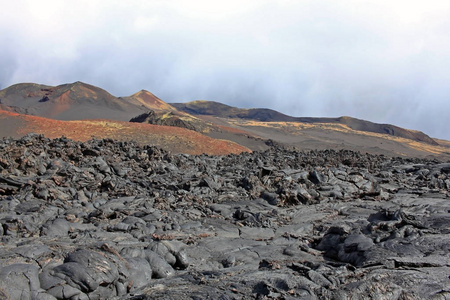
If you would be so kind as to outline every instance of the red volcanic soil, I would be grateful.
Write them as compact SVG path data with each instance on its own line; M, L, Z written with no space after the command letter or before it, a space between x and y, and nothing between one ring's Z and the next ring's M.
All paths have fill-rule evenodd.
M18 128L22 128L27 123L25 119L26 119L26 116L22 115L16 113L3 110L0 110L0 136L5 136L18 137L18 133L17 132Z
M58 105L53 105L49 112L49 116L51 117L59 115L65 111L70 109L71 105L71 101L72 102L70 97L71 91L69 90L61 95L59 98Z
M64 136L73 140L84 141L94 138L112 138L118 140L134 140L143 144L149 144L157 146L175 153L222 155L233 153L250 152L251 150L236 143L230 141L214 139L193 131L181 128L146 124L106 120L91 120L69 121L62 121L13 113L0 110L0 135L17 137L30 133L44 134L47 138L54 138Z

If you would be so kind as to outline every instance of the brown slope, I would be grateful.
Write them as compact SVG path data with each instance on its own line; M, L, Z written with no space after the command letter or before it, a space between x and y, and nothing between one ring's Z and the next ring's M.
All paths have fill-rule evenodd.
M8 136L19 137L31 133L44 134L46 137L53 138L64 136L71 139L80 141L84 141L94 138L110 138L121 141L134 140L144 144L149 144L157 146L175 153L223 155L225 154L247 152L251 150L230 141L214 139L193 131L181 128L106 120L90 120L62 121L8 112L0 110L0 137Z
M238 119L220 119L227 120L229 125L246 131L265 139L271 139L279 143L292 146L299 149L309 150L316 149L346 149L363 152L393 156L419 157L436 158L440 160L446 161L450 160L450 150L448 146L434 145L400 137L384 134L355 130L346 125L330 123L276 122L266 122ZM441 140L444 144L445 141L450 146L450 142Z
M195 101L187 103L173 103L171 104L179 110L187 112L193 115L207 115L225 118L235 118L265 122L291 122L314 123L322 123L343 124L354 130L385 134L410 139L420 142L424 142L433 145L438 145L438 143L427 135L419 131L405 129L400 127L388 124L380 124L354 118L350 117L328 118L296 117L291 117L270 109L242 109L211 101Z
M0 103L3 109L23 114L27 114L60 120L77 120L99 118L127 121L132 117L145 111L145 107L131 103L126 100L115 97L103 89L87 84L80 82L76 82L71 84L65 84L54 87L50 86L28 83L17 84L0 91Z
M131 119L130 122L169 126L184 128L195 131L216 139L221 139L233 141L245 147L247 147L253 150L266 150L268 147L263 139L255 136L247 131L228 126L228 123L219 124L218 119L213 117L213 121L209 121L205 118L198 118L184 112L174 111L157 111L151 110Z
M248 119L262 121L295 121L296 118L288 116L270 109L243 109L230 106L218 102L210 101L198 100L186 103L171 103L171 105L181 111L184 111L193 115L207 115L225 118L235 118Z
M184 127L203 133L218 132L227 132L226 128L220 128L195 117L184 112L180 112L148 91L142 90L128 97L116 98L104 90L81 82L72 83L54 87L29 83L15 85L0 91L0 109L6 110L18 113L45 117L62 120L105 119L128 121L137 116L147 115L150 110L157 112L159 118L152 120L146 120L149 124L160 125L166 125ZM217 135L211 137L229 139L229 135ZM234 140L247 141L242 136ZM11 130L8 135L14 135Z
M445 140L441 139L435 139L441 147L442 146L448 148L450 148L450 141Z
M269 109L241 109L214 102L204 101L197 101L186 104L175 104L181 111L165 103L154 95L147 91L141 91L129 97L117 98L102 89L79 82L54 87L34 84L19 84L0 91L0 107L11 111L39 115L48 115L56 119L103 119L128 120L151 109L159 112L162 117L157 120L156 124L175 125L181 120L195 125L194 129L211 137L232 140L255 150L261 150L266 147L264 139L269 139L298 146L298 136L305 133L305 128L299 133L297 124L314 124L312 131L306 135L310 138L304 139L301 146L320 148L329 147L336 147L336 140L348 147L357 150L372 152L380 151L379 146L382 142L373 144L376 138L367 133L382 133L386 136L398 136L421 142L425 141L434 145L434 140L428 140L428 136L420 132L408 130L388 124L378 124L347 117L335 118L294 118ZM396 146L395 148L382 146L381 150L390 153L409 153L405 155L424 155L427 151L418 153L409 151L410 147L405 145L406 152ZM261 126L236 126L233 120L249 121L257 120ZM351 134L347 132L342 138L336 138L343 134L335 129L342 125L346 127ZM360 137L366 134L365 141L359 138L355 140L355 134ZM14 133L12 129L8 129L10 136ZM220 122L218 116L224 117ZM275 124L283 121L285 124ZM256 135L262 139L255 139ZM323 124L327 124L323 130ZM195 116L187 113L192 112Z
M415 141L427 143L431 145L439 145L436 141L424 133L420 131L405 129L394 125L388 124L383 124L375 123L355 118L344 116L345 117L333 118L297 118L296 117L297 121L308 123L331 123L347 125L350 128L354 130L370 132L383 134L410 139Z
M142 90L130 96L121 98L128 102L138 106L144 107L146 109L158 111L176 111L176 109L159 98L150 92L145 90Z

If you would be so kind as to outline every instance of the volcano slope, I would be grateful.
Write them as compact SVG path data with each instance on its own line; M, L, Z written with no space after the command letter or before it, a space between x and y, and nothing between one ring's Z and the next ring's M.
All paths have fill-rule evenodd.
M159 99L150 93L143 91L126 98L117 98L101 88L81 82L75 82L75 83L52 86L30 83L23 83L14 85L0 91L0 108L9 111L24 114L38 116L60 120L73 120L94 119L101 118L114 120L127 121L133 116L146 111L146 109L156 107Z
M0 141L0 298L13 299L407 299L446 299L450 297L450 221L449 180L450 164L434 160L395 158L348 151L318 151L300 152L275 147L266 151L223 156L172 154L155 147L108 139L77 142L64 138L48 139L38 135L28 135L20 139L4 139Z
M23 115L0 110L0 135L12 136L18 138L30 133L35 133L42 134L50 138L57 138L62 136L79 141L86 141L92 138L113 138L118 141L127 141L132 140L137 141L143 144L151 144L176 153L199 154L221 154L238 153L251 150L231 141L211 138L194 131L176 127L163 126L106 120L99 119L95 120L62 121L27 115Z
M450 153L447 141L434 139L422 132L403 128L389 124L380 124L349 117L327 118L297 117L288 116L274 110L257 108L246 109L229 106L221 103L210 101L193 101L186 103L171 103L171 105L179 110L211 123L224 126L247 133L247 135L265 140L269 140L303 150L328 149L342 149L394 156L416 157L450 159ZM216 138L225 138L241 144L253 150L266 150L259 145L254 149L255 139L241 139L238 134L232 135L211 130L207 135Z
M166 103L148 91L142 90L130 96L124 97L116 97L101 88L80 81L56 86L52 86L30 83L15 84L0 91L0 137L20 137L31 132L42 134L51 138L63 136L82 141L92 137L111 138L118 140L127 140L131 138L140 142L151 143L171 151L194 154L205 152L211 154L224 154L228 151L234 153L238 151L263 151L269 148L267 144L279 143L299 149L342 149L396 156L450 159L450 154L448 141L438 141L419 131L405 129L389 124L379 124L349 117L325 118L292 117L273 110L260 108L242 109L211 101L195 101L187 103ZM217 141L176 129L151 126L139 126L135 123L124 124L130 120L147 124L170 126L193 130ZM223 140L230 141L227 146Z

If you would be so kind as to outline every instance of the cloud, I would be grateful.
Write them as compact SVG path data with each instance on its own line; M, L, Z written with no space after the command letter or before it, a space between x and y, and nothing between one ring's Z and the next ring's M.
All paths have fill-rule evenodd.
M450 135L445 128L450 128L449 114L450 40L448 33L450 29L450 3L436 0L426 1L288 1L187 1L177 0L155 1L33 1L17 0L3 5L2 10L0 41L6 46L1 49L0 89L17 82L35 82L55 85L79 80L100 86L117 96L129 95L141 89L148 89L169 103L201 99L214 100L241 107L267 107L295 116L337 116L344 115L421 130L433 136L450 139Z

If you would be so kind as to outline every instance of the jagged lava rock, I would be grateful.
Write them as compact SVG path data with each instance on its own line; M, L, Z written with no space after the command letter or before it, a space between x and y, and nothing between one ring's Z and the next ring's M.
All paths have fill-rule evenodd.
M17 140L4 138L0 143L0 296L13 299L206 299L365 299L369 297L384 299L444 299L450 297L450 238L449 163L432 160L379 156L349 151L318 151L300 152L275 146L266 151L223 156L172 154L152 146L106 139L77 142L64 138L51 140L39 135L29 135Z

